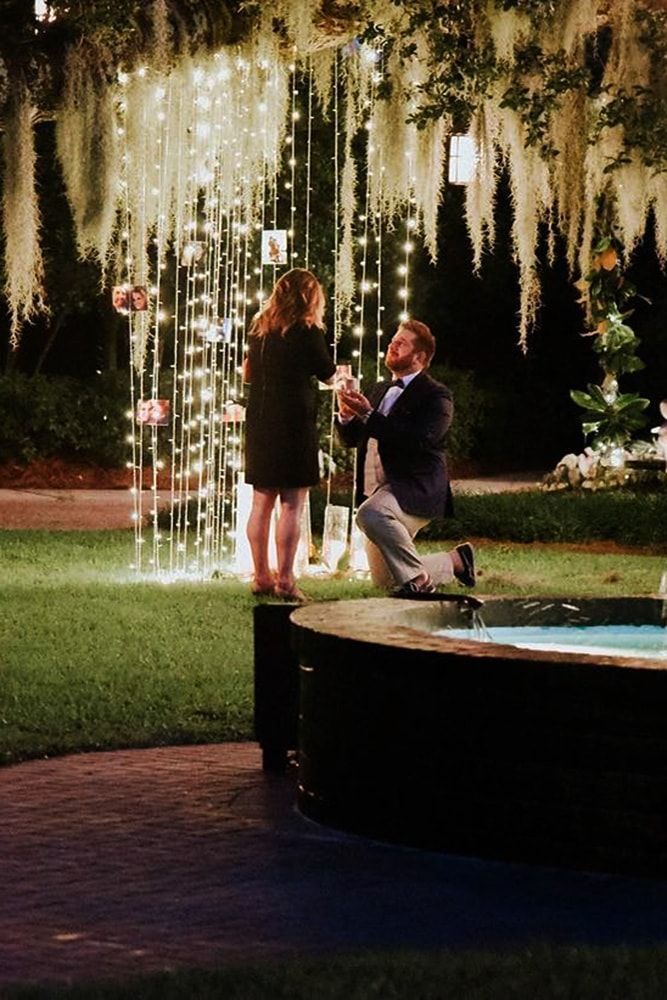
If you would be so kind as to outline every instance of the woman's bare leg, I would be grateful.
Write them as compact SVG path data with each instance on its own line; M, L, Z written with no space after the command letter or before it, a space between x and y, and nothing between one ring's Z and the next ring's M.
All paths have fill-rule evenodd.
M274 578L269 565L269 541L271 518L279 490L273 489L253 488L253 496L251 512L247 524L246 533L249 541L254 567L254 589L267 590L273 586Z
M307 488L280 489L281 506L276 533L276 541L278 564L278 571L277 588L283 591L289 591L293 589L295 584L294 571L294 561L300 537L301 523L301 517L308 490Z

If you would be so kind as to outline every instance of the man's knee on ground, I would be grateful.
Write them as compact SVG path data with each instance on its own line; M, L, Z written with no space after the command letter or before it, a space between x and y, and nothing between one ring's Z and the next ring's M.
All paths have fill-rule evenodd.
M372 506L368 507L361 506L357 512L356 521L357 525L364 534L372 540L383 533L382 529L391 518L389 512L376 510Z

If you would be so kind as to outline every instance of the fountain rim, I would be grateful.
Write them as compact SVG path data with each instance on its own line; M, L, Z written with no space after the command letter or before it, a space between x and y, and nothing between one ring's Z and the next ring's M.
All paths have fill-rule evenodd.
M435 608L442 607L437 600L426 604L408 599L377 597L312 603L297 609L290 616L291 623L300 630L344 641L360 642L392 649L428 654L439 653L455 656L473 657L478 660L510 660L543 666L554 665L588 665L595 667L659 671L667 669L667 662L652 657L530 649L509 644L474 639L467 640L431 634L425 627ZM655 601L664 604L664 599L658 595L631 597L568 598L539 595L523 595L519 597L495 595L483 597L484 607L499 602L524 605L534 601L555 604L587 603L620 605L626 603ZM448 605L459 602L465 606L466 595L444 595ZM423 628L408 623L416 619L425 623Z

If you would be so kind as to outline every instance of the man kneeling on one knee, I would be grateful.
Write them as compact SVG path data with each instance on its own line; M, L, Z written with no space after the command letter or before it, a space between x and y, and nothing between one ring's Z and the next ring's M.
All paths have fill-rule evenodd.
M450 390L426 372L435 352L435 339L426 325L415 320L401 323L388 348L385 361L393 380L376 383L365 395L349 388L338 391L339 412L336 421L339 436L346 445L358 448L357 477L357 524L365 536L368 560L373 582L380 587L393 588L398 596L433 592L438 584L449 583L455 578L465 586L475 586L474 552L470 543L464 543L449 551L420 556L414 543L416 533L434 518L452 514L453 506L444 450L445 436L453 417L453 402Z

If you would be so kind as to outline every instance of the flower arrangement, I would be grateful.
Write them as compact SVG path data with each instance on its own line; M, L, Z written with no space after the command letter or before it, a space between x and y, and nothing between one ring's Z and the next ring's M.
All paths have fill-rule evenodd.
M595 448L588 446L579 454L569 453L560 459L553 471L547 474L542 483L542 489L549 491L582 489L592 491L625 487L635 489L644 487L649 488L667 484L667 475L654 443L637 439L625 447L599 446Z
M636 353L639 341L627 320L632 313L627 307L630 301L637 296L637 289L624 275L622 269L622 245L612 230L595 242L590 270L576 285L582 294L580 301L585 307L592 330L585 335L593 338L593 348L599 358L603 376L601 385L589 384L588 391L571 390L571 399L583 409L582 428L585 436L597 450L622 449L627 446L634 432L645 425L648 400L635 393L620 393L618 381L621 375L642 369L643 363ZM600 204L601 217L608 211L608 206Z

